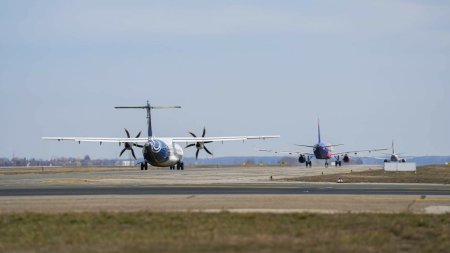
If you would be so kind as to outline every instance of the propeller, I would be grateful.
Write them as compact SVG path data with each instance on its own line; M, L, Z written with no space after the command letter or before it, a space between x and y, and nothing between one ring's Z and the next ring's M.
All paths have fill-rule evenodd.
M119 156L120 157L126 150L130 150L135 160L136 160L136 157L134 152L133 147L134 146L138 147L143 148L143 146L132 142L125 142L124 145L124 147ZM128 130L126 128L124 129L128 138L130 138L130 134ZM136 136L135 138L139 138L141 134L142 131L140 131Z
M206 148L205 144L211 143L213 141L207 141L205 142L198 142L187 145L185 148L187 148L195 146L197 150L196 153L196 159L198 159L198 156L201 149L204 149L208 154L213 155L212 152L211 152ZM204 127L203 132L201 137L205 137L206 131L206 127L205 129ZM193 136L194 138L198 138L197 137L194 133L190 132L188 133Z

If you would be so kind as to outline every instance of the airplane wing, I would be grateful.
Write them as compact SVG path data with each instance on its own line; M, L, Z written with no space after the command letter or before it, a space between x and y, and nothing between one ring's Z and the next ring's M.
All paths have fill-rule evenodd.
M299 155L303 155L314 156L314 154L309 153L305 152L295 151L284 151L272 150L264 149L260 149L257 151L266 152L272 152L276 154L284 154L295 155L293 154Z
M163 139L170 140L176 143L181 143L210 142L238 141L243 141L259 139L262 140L274 138L279 138L279 135L269 135L265 136L239 136L217 137L168 137L156 138L159 139ZM44 137L41 139L48 140L64 141L85 142L113 143L123 143L127 142L138 143L144 143L148 142L148 138L115 138L93 137Z
M369 153L373 152L384 151L389 150L385 148L386 149L376 149L360 150L350 151L342 152L332 153L335 155L343 155L351 153L357 154L358 153L365 152L369 152Z
M310 148L314 148L314 146L309 145L295 144L295 146L304 147Z
M94 137L42 137L42 139L47 140L65 141L84 142L89 142L110 143L123 143L127 142L140 143L144 143L148 142L148 138L114 138Z
M205 143L214 142L235 141L259 140L263 140L268 139L277 138L281 137L278 135L268 135L266 136L238 136L216 137L182 137L166 138L172 140L172 142L179 143L188 143L201 142Z
M390 158L392 154L389 154L384 157L369 157L372 158L380 160L389 159L390 159ZM399 156L399 159L414 159L418 157L419 156Z

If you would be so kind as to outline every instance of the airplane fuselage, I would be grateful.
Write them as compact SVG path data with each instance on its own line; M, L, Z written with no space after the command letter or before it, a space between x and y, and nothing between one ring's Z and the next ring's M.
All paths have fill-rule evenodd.
M323 143L319 143L314 146L313 151L314 155L316 159L325 160L331 159L333 155L332 150L329 146L331 146Z
M392 162L399 162L400 159L398 155L394 154L392 154L390 160Z
M178 163L182 162L184 153L181 146L168 140L155 138L150 140L146 143L142 149L143 156L146 162L147 162L153 166L158 167L168 167L176 165Z
M390 158L390 162L394 162L405 163L406 161L407 160L403 158L399 158L401 157L397 154L393 153ZM385 161L386 163L386 160Z

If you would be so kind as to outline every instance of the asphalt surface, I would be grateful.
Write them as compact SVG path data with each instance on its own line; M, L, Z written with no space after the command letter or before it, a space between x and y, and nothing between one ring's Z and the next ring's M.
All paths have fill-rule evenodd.
M74 187L70 186L64 187L32 188L20 188L0 189L0 196L41 196L102 195L306 195L308 194L347 195L429 195L450 196L450 187L443 185L390 184L336 184L331 183L327 184L303 184L279 186L280 185L248 185L244 186L240 185L226 185L214 186L210 185L158 186L136 187Z

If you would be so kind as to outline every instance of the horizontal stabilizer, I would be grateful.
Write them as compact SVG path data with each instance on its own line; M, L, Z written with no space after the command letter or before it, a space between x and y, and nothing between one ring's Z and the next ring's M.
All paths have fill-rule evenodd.
M345 144L334 144L332 145L326 145L325 147L329 148L332 147L342 146Z
M314 148L314 146L308 145L295 144L295 146L303 147Z
M180 106L118 106L113 108L118 109L150 109L179 109L182 107Z

